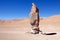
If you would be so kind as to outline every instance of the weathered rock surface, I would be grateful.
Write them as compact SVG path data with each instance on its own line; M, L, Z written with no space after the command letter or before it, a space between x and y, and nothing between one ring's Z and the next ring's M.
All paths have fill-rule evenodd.
M32 6L30 14L30 23L32 27L31 33L35 34L39 33L39 26L38 28L39 24L39 10L33 2L32 5Z

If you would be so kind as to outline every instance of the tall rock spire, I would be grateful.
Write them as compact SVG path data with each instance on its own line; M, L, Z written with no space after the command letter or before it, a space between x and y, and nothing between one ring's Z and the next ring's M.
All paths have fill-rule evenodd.
M39 32L39 26L38 28L39 24L39 10L33 2L32 5L32 6L30 14L30 23L32 27L31 29L31 33L36 34L40 33Z

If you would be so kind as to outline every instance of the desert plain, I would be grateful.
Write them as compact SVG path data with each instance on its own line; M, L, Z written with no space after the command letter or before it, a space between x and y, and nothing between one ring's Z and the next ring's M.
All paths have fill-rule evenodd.
M30 32L31 28L31 26L29 22L29 18L23 18L19 19L7 20L0 20L0 40L60 40L60 15L55 15L45 18L40 18L39 26L40 30L41 30L45 33L58 33L55 35L42 35L41 33L37 34L32 34L26 32Z

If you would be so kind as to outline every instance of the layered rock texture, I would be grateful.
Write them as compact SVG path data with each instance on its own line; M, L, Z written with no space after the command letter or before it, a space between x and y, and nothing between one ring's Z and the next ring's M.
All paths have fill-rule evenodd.
M39 24L39 10L33 2L32 5L32 6L30 14L30 23L32 27L31 33L35 34L39 33L39 26L38 28Z

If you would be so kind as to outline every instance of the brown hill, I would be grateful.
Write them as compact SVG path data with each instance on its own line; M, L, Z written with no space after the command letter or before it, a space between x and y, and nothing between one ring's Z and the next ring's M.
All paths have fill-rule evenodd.
M55 16L51 16L40 21L40 24L46 24L44 25L49 24L60 24L60 15L53 15Z
M29 19L23 18L22 19L18 19L8 20L0 20L0 26L15 26L26 25L26 24L31 25L29 23ZM53 15L55 16L51 16L47 18L41 18L40 21L40 25L45 25L54 24L58 24L59 26L60 22L60 15Z

